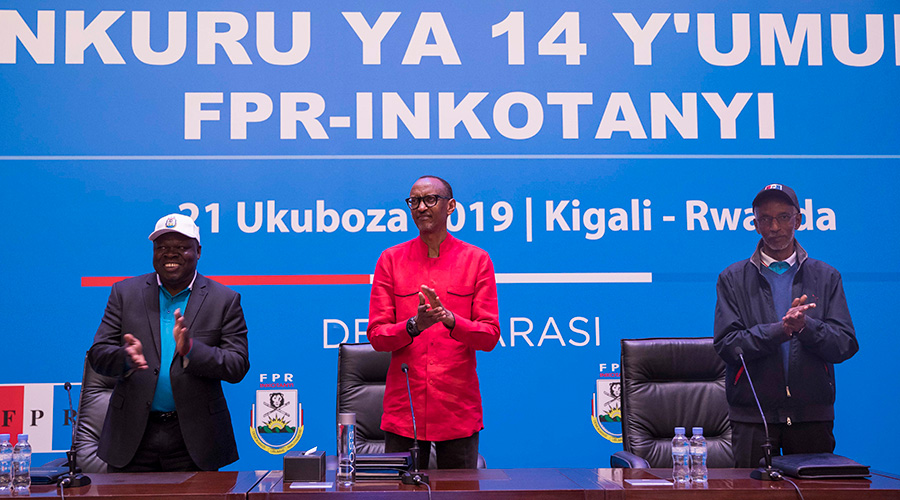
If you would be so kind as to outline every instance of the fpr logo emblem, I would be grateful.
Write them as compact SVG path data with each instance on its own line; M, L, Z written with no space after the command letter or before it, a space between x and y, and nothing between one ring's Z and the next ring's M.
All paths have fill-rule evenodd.
M604 438L613 443L622 443L621 404L621 382L618 371L619 363L606 364L600 363L600 373L595 385L595 390L592 400L592 411L591 420L596 431ZM605 370L610 367L609 371Z
M298 443L303 433L303 425L302 410L298 398L298 391L293 389L292 374L271 374L271 383L269 374L260 374L260 389L256 391L256 401L251 410L251 435L257 446L271 454L282 454L288 451Z

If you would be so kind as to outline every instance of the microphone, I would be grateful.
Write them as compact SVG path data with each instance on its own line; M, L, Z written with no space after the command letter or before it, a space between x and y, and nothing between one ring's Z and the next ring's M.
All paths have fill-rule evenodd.
M418 464L419 456L419 448L417 436L417 432L411 392L408 373L409 367L407 363L402 363L401 369L405 374L410 405L413 428L414 440L414 445L410 449L410 453L412 464L412 471L405 472L401 477L402 483L412 485L425 484L429 484L429 478L427 474L420 472Z
M74 446L75 444L75 435L76 425L79 418L73 408L71 394L72 383L65 381L64 388L67 392L70 412L73 416L73 421L72 440L70 448L66 453L69 471L58 478L58 486L65 488L79 487L91 484L91 479L87 476L78 472L77 467L77 458Z
M760 467L750 472L750 478L766 481L777 481L783 479L782 472L778 469L772 468L772 446L765 416L744 359L742 347L735 347L735 353L739 356L744 370L747 376L751 391L757 404L763 423L766 436L766 442L762 446L765 459L765 468Z

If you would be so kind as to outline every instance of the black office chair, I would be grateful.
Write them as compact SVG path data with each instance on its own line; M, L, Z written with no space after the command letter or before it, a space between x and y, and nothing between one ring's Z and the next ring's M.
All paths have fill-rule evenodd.
M358 454L372 454L383 453L385 448L385 435L381 427L386 378L391 359L391 353L375 351L369 343L339 345L338 355L337 413L355 413L357 421L356 428L356 450Z
M74 446L76 453L77 466L85 473L107 473L108 465L96 455L110 397L117 381L116 377L110 377L97 374L90 365L89 359L85 356L80 397L77 408L76 422L74 432ZM67 459L63 457L43 465L42 467L68 467Z
M75 433L75 447L78 465L85 473L96 472L107 472L107 464L96 455L109 403L110 397L117 382L116 378L97 374L92 368L86 355Z
M351 412L356 414L356 450L358 454L370 454L385 453L385 435L381 427L386 378L391 359L391 353L375 351L368 342L358 344L340 344L338 354L337 414ZM429 469L436 468L434 448L430 452ZM477 468L486 469L486 462L479 453Z
M712 338L682 338L622 339L621 344L622 416L623 450L610 456L610 465L615 468L655 468L672 467L671 443L676 425L685 427L690 437L692 427L703 427L708 446L708 468L733 468L733 456L731 444L731 429L725 392L725 364L714 350Z

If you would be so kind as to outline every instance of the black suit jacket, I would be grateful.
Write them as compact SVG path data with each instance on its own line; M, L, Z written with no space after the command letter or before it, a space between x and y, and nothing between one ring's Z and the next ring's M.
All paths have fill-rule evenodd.
M238 456L230 415L220 381L238 383L249 370L247 331L240 303L240 295L224 286L198 274L184 312L186 324L192 334L193 344L187 366L177 352L172 360L160 360L159 288L155 272L121 281L113 285L105 312L88 356L96 373L119 378L111 396L97 455L112 466L123 467L131 461L141 441L147 422L160 368L168 369L179 422L186 446L194 462L203 470L214 470L236 461ZM141 342L148 369L126 371L126 357L123 335L131 333Z

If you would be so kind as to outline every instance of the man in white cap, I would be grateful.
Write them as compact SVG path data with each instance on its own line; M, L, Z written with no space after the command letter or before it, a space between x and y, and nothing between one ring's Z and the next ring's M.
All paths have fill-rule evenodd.
M201 251L199 229L191 218L180 214L171 214L160 218L149 238L153 243L153 266L156 272L124 280L113 285L106 309L89 354L90 361L96 373L119 378L111 396L97 455L106 462L112 472L148 472L155 471L216 470L239 459L231 421L220 381L238 383L249 370L247 332L238 293L197 273L196 267Z
M726 364L726 394L729 405L735 468L756 468L762 457L766 434L760 413L738 353L742 353L759 398L768 426L773 454L832 453L835 446L833 430L835 391L834 364L848 359L859 350L839 272L826 263L810 258L793 236L801 224L800 206L794 190L782 184L769 184L758 193L752 203L756 230L762 237L751 257L731 265L719 275L714 327L714 346Z

